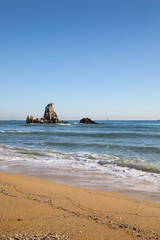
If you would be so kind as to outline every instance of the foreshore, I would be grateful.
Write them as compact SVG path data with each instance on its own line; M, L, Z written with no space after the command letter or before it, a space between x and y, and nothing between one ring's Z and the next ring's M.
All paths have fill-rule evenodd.
M104 191L85 189L56 183L42 179L13 174L4 173L0 173L0 184L1 188L0 199L0 239L70 239L75 240L84 239L88 240L93 239L97 240L127 239L160 239L160 202L142 200L130 197L122 194Z

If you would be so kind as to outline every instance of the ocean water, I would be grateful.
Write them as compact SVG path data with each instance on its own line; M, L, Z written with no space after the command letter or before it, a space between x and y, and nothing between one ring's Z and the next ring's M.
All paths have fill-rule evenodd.
M36 177L38 172L41 177L52 178L56 177L64 179L66 184L67 176L71 183L83 186L116 191L125 192L143 191L156 196L156 201L159 197L160 187L160 121L96 121L100 124L92 125L79 124L78 121L69 121L63 124L26 124L25 121L0 121L0 171L28 174Z

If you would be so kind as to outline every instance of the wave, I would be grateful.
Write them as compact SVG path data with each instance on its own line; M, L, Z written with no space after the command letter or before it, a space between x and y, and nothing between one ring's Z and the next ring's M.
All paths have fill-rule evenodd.
M117 168L121 166L122 172L129 171L126 169L133 169L139 171L160 174L160 163L157 162L155 163L147 161L144 161L144 159L132 159L124 158L113 155L102 154L87 152L68 152L62 151L64 152L54 151L42 151L38 149L31 149L1 145L0 148L0 160L15 161L26 161L37 162L51 163L55 164L56 162L60 164L63 160L64 167L71 163L71 167L75 166L82 165L89 168L94 165L94 169L100 170L104 172L111 168L108 167L112 165L112 169L114 172Z
M126 150L130 150L136 152L150 153L154 153L159 154L160 152L160 148L156 147L141 146L122 146L122 148ZM120 147L118 146L112 146L115 147Z
M101 142L91 142L93 143L87 142L78 142L80 141L74 142L58 142L54 141L56 142L43 142L39 143L39 145L43 146L53 146L51 147L58 146L64 147L81 148L88 148L100 150L98 149L105 149L103 150L109 149L125 151L137 152L146 153L154 153L159 154L160 152L160 148L156 147L148 146L139 146L127 145L121 144L123 145L109 144L105 144Z
M0 133L11 133L12 134L12 133L28 133L23 131L9 130L8 132L7 130L1 130ZM29 133L29 132L28 132Z
M158 139L160 138L160 134L156 132L157 133L144 133L126 132L91 132L69 131L48 131L26 131L8 130L1 130L0 133L5 134L23 134L40 135L45 135L62 136L62 137L69 136L85 137L96 138L124 138L141 137L158 138ZM60 125L62 125L61 123Z
M97 163L103 166L111 164L115 164L117 166L123 167L124 169L126 168L140 170L144 172L147 172L156 173L160 174L160 163L159 165L157 164L156 166L150 163L147 163L139 160L139 161L132 162L134 161L132 160L123 160L119 159L118 161L116 160L109 161L103 160L101 160Z

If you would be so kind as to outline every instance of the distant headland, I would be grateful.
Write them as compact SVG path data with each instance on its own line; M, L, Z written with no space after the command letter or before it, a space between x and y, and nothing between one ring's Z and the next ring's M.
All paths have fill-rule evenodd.
M64 123L64 121L59 121L59 119L55 111L54 112L53 104L51 103L49 103L45 108L44 116L41 118L40 119L30 115L28 117L27 115L26 123L28 124L35 123L39 123L43 124L50 123L54 124L57 123ZM87 124L97 124L97 123L93 121L89 118L82 118L80 121L80 123Z

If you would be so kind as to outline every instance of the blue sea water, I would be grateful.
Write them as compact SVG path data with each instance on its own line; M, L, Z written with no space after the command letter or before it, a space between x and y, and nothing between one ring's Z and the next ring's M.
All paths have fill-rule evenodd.
M110 176L120 182L126 178L130 186L136 185L135 183L141 179L140 185L152 187L154 191L160 191L160 121L96 121L100 124L92 125L79 124L78 121L71 121L61 124L26 124L25 121L0 121L0 170L10 171L18 165L25 166L27 162L31 166L37 166L60 169L68 174L72 174L77 171L89 174L94 172L94 176ZM139 182L136 183L138 187Z

